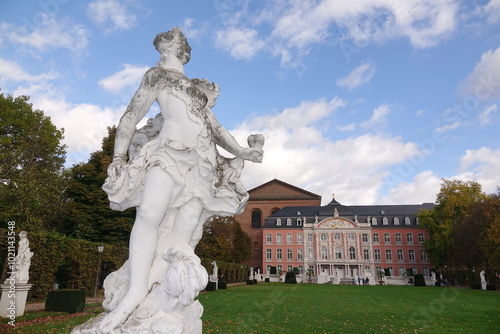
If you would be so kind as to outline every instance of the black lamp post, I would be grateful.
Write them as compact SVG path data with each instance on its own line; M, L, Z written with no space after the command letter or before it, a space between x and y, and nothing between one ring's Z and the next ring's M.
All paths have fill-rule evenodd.
M93 297L96 298L99 281L99 277L101 262L101 257L104 249L104 245L101 243L98 247L99 256L98 260L98 264L96 278L95 284L94 293Z

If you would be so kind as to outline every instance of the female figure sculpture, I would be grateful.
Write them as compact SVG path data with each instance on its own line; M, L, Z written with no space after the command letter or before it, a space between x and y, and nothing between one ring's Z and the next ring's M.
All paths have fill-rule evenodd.
M168 32L158 34L153 43L160 55L161 61L152 69L148 70L119 123L116 135L113 160L108 169L108 178L102 188L108 193L111 209L124 210L130 207L137 207L136 219L130 236L129 259L123 268L107 277L106 292L105 309L111 311L98 320L101 333L120 333L119 326L123 326L132 313L147 300L147 307L161 309L164 315L163 324L156 310L149 311L156 319L151 326L151 332L164 332L157 329L170 326L172 331L181 333L184 325L177 320L183 316L171 315L180 311L186 320L193 312L186 311L199 291L206 287L208 276L194 252L195 247L201 237L203 221L211 215L234 215L242 212L248 197L238 179L244 160L261 163L263 138L260 134L248 137L251 147L243 148L236 141L217 121L210 109L218 95L218 86L202 80L188 79L184 74L184 66L190 59L190 47L180 28L175 28ZM146 114L155 100L159 104L163 121L161 129L155 138L144 145L133 159L127 161L126 156L137 124ZM221 157L216 148L216 144L236 156L232 160ZM193 322L190 318L183 323Z

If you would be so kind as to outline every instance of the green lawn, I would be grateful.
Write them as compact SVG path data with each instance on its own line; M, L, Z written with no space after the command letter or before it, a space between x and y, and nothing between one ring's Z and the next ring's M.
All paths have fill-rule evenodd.
M348 286L305 284L288 285L281 283L268 283L248 286L240 286L218 291L202 293L199 298L205 309L203 320L205 333L360 333L498 333L500 326L500 304L498 292L477 290L431 287L395 286ZM24 316L17 319L17 326L10 333L69 333L73 327L96 315L101 309L92 308L83 310L91 314L74 315L66 319L63 313L29 312ZM4 325L7 319L1 319Z

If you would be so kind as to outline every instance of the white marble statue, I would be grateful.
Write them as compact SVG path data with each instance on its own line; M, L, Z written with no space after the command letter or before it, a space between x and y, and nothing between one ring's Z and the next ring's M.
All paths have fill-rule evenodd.
M74 333L201 333L201 315L204 307L194 298L208 283L208 274L193 251L201 237L204 220L212 215L228 216L242 213L248 199L248 195L239 179L244 160L262 162L264 139L262 135L249 135L247 148L241 147L226 129L219 124L211 110L219 93L219 86L204 80L186 78L183 67L190 59L190 46L179 27L168 32L158 34L153 43L161 58L157 66L147 71L140 86L123 115L117 128L113 161L108 169L108 177L102 188L108 193L111 209L124 210L131 207L137 207L136 219L130 237L129 258L122 268L108 276L104 282L105 294L104 308L106 312L75 329ZM155 100L160 107L162 125L155 124L160 118L151 121L151 129L135 131L135 127L146 114ZM233 159L223 157L217 152L216 144L234 155ZM127 162L127 150L130 155Z
M213 267L211 278L212 283L213 282L217 282L218 280L218 267L216 261L212 261L211 263Z
M18 243L18 250L17 254L15 258L15 269L12 276L14 276L16 284L23 283L27 283L29 280L29 270L31 263L31 257L35 254L30 251L29 242L26 231L21 231L19 234L20 239Z

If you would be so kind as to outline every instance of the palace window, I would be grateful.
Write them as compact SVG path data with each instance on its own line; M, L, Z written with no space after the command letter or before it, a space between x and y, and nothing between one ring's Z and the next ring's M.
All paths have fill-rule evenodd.
M425 242L425 237L423 233L418 233L418 239L419 243L421 243Z
M281 260L282 258L282 249L277 249L276 252L276 258L277 260Z
M353 232L352 234L351 232L348 236L349 241L354 241L355 239Z
M374 259L377 260L381 260L381 255L380 250L376 249L375 251L374 249Z
M405 217L404 221L405 219L405 225L410 225L410 218L409 217Z
M312 248L308 248L308 259L313 259L314 257L314 253Z
M362 235L362 241L363 243L367 243L368 241L368 234L364 233Z
M357 259L356 258L356 252L354 247L350 247L349 250L349 256L351 260Z
M308 243L312 243L313 241L313 234L307 234L307 241Z
M282 234L280 233L279 232L276 236L276 243L282 243Z
M388 269L391 276L394 276L394 271L392 266L390 266L386 269Z
M415 251L413 250L408 250L408 254L409 260L410 261L414 262L415 260Z
M266 242L268 243L272 243L272 235L271 233L267 233L266 236Z
M397 252L397 260L400 261L404 261L403 251L402 249L398 249Z
M252 211L251 216L251 224L252 228L261 228L262 224L262 213L260 210L256 209Z
M266 258L267 260L271 260L272 258L272 250L270 249L266 249Z
M386 261L392 261L392 250L388 249L386 251Z
M286 241L287 243L291 243L293 242L292 239L292 235L291 233L287 233L286 237Z
M402 242L402 237L401 233L396 233L395 236L395 240L397 244L401 244Z
M372 223L372 225L377 225L377 218L376 217L372 217L371 221Z
M277 218L276 222L276 226L281 226L282 225L281 218Z
M363 252L363 256L364 260L369 260L370 258L369 254L369 250L368 249L364 249Z
M292 265L288 265L287 268L287 272L291 272L293 270Z
M287 249L287 260L292 260L293 258L293 253L292 249Z
M303 258L303 250L301 249L297 249L297 258L298 260L302 260Z
M292 221L291 218L287 218L287 226L291 226L292 225Z
M341 240L341 237L339 233L336 233L334 236L334 240L338 242L339 241Z
M328 251L326 246L322 246L321 249L321 259L328 259Z
M383 225L388 225L388 218L387 217L383 217L382 219L383 223Z
M302 243L303 241L303 234L299 233L296 235L297 241L297 243Z
M280 273L281 272L282 274L282 269L283 269L282 265L277 265L277 272Z
M303 266L301 265L300 265L297 267L299 271L299 275L300 273L302 275L304 272Z
M411 269L414 275L418 274L418 271L416 267L412 267L409 269Z
M384 243L386 244L390 244L391 242L390 234L389 233L385 233L384 236Z
M422 267L422 274L425 276L430 276L429 273L429 268L427 267Z
M411 233L407 233L407 243L412 244L413 244L413 234Z
M321 239L321 241L327 241L327 235L324 233L322 233L320 237Z
M399 218L398 217L394 217L393 222L394 220L394 225L399 225Z
M399 274L399 276L404 276L406 271L405 267L400 267L398 268Z
M427 256L425 250L421 249L423 250L420 250L420 253L421 261L424 262L428 261Z
M379 235L378 233L374 233L373 236L373 242L377 244L379 243Z
M341 247L337 246L336 248L335 246L335 258L338 259L342 259L342 254Z

